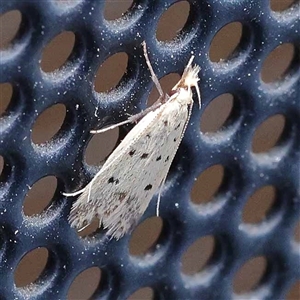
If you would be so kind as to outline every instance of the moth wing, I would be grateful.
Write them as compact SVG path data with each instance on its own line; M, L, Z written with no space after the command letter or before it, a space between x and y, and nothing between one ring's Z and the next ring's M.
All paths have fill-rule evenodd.
M187 106L183 107L178 103L175 102L171 103L167 102L157 109L147 114L127 135L106 161L102 168L88 185L73 205L69 219L72 227L80 228L89 224L95 216L99 218L101 224L108 230L107 234L112 236L118 239L131 230L145 211L148 206L151 199L158 189L164 178L166 177L173 159L175 155L185 129L189 114Z

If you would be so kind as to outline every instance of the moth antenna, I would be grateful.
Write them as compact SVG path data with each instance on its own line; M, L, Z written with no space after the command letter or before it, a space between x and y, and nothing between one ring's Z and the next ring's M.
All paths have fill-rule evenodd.
M201 102L201 98L200 89L198 85L198 84L195 86L198 99L199 105L199 109L201 109L202 103ZM200 68L199 69L200 71Z
M162 190L164 186L165 182L167 176L165 176L160 185L158 197L157 201L156 210L156 216L159 216L159 211L161 196Z
M76 196L82 194L85 190L86 187L82 189L75 192L69 193L62 192L63 195L68 197L72 196Z
M155 74L148 56L146 43L144 40L142 44L143 46L144 56L148 67L151 74L152 81L153 81L161 97L164 95L162 88L156 75Z
M87 224L82 227L77 229L78 232L80 232L87 228L90 224Z

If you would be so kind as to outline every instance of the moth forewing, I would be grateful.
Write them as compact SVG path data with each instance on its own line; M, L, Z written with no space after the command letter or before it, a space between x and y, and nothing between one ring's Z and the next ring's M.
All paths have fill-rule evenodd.
M181 139L188 113L187 109L184 111L179 103L175 102L171 107L164 103L161 108L145 116L128 134L111 155L98 173L86 187L73 206L70 216L70 222L73 227L80 228L90 223L96 215L104 227L108 229L107 234L111 235L117 238L121 237L133 227L145 211L151 199L158 189L167 174ZM156 129L150 132L143 128L156 127Z
M71 226L81 230L91 223L94 217L98 218L101 225L108 230L106 234L118 239L131 230L136 224L147 208L151 199L165 181L172 162L185 132L191 113L193 102L191 87L195 86L197 91L200 105L200 92L197 85L199 66L191 66L193 56L189 62L183 73L182 77L172 90L172 96L165 95L166 101L146 114L126 136L109 157L101 169L86 187L81 190L81 194L72 207L69 219ZM146 61L149 57L145 53ZM78 195L74 193L65 195Z

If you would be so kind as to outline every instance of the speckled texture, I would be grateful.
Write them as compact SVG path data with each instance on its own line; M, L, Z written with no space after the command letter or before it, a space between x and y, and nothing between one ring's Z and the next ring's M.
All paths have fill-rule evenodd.
M235 272L247 260L258 255L266 256L270 266L260 286L252 295L256 299L282 299L290 286L300 275L300 251L292 243L292 235L300 210L299 187L299 127L300 123L299 100L299 47L284 80L273 84L264 84L259 77L263 61L272 50L282 43L299 44L299 5L280 13L272 13L266 0L189 1L191 8L190 16L180 38L170 43L158 43L154 35L159 16L175 1L139 1L121 20L106 22L101 14L105 1L82 1L72 7L56 5L50 1L0 1L0 14L17 8L25 17L22 27L22 35L12 49L1 53L0 68L0 82L12 82L15 92L6 116L0 119L0 153L11 167L4 167L4 177L0 189L0 299L65 299L72 280L83 270L92 266L99 266L105 279L94 295L108 299L125 299L137 289L146 286L152 287L157 299L229 299L233 298L232 281ZM201 66L200 74L203 109L213 99L223 93L231 93L238 99L230 125L212 140L201 134L198 125L202 112L195 107L183 142L175 158L166 184L171 185L162 202L161 213L165 226L159 241L160 245L151 256L142 263L128 258L127 246L129 237L110 241L100 232L92 241L88 239L81 241L67 222L71 204L60 192L75 190L87 183L94 173L83 161L84 145L90 137L89 130L103 126L104 116L111 116L110 123L121 121L130 113L135 113L145 107L147 96L152 84L144 59L141 44L144 39L147 43L151 62L158 77L173 72L181 73L193 50L196 63ZM222 164L226 171L226 182L220 190L216 201L201 215L189 202L189 192L196 176L205 169L213 164ZM240 221L242 206L255 189L270 183L277 188L279 203L262 225L246 228ZM215 235L218 247L206 272L195 277L183 276L180 271L180 257L187 247L200 236ZM51 207L42 218L26 218L21 212L28 186L47 175L54 175L60 180ZM77 40L72 55L64 68L49 75L42 72L39 63L43 47L63 30L74 31ZM45 271L37 283L30 289L19 289L14 286L13 273L22 255L39 246L46 247L51 254ZM31 141L31 126L39 114L55 103L64 103L68 109L66 121L58 135L48 144L37 147ZM93 79L99 65L111 55L121 50L129 55L128 71L115 91L109 95L93 91ZM214 36L225 24L239 20L244 26L244 36L233 57L221 64L211 63L208 56L209 46ZM280 113L286 117L286 127L276 148L267 154L252 154L250 143L255 128L268 117ZM155 214L154 200L147 210L144 219ZM94 115L98 106L98 118Z

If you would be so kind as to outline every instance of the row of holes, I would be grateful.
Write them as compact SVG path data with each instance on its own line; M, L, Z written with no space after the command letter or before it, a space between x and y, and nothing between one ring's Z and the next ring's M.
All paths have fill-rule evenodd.
M159 41L173 40L184 26L188 18L190 10L190 4L186 1L181 1L174 4L162 15L158 24L156 34ZM17 9L6 13L0 17L1 27L0 51L2 49L8 48L17 34L21 23L22 15ZM131 7L133 1L127 1L115 3L108 1L106 1L104 12L104 18L108 20L118 19L120 17ZM281 0L272 0L270 4L272 10L277 11L283 11L292 5L296 1L290 0L283 1ZM236 37L241 34L241 30L240 33L236 33ZM223 35L223 36L226 37L229 33Z
M215 240L213 236L206 236L193 243L183 255L181 259L181 270L183 274L191 276L198 274L205 269L213 254L215 246ZM42 272L46 265L49 253L47 249L43 247L33 250L25 255L19 263L14 274L16 287L23 287L27 286L36 280ZM267 268L268 263L265 257L259 256L248 260L236 273L233 280L233 291L237 294L243 294L249 292L258 286ZM77 297L80 295L80 299L88 299L94 292L100 284L101 278L101 269L97 267L93 267L85 270L76 277L69 289L68 299L74 299L75 292ZM295 287L299 287L299 281L291 287L293 297L295 294ZM133 294L130 299L138 299L136 294ZM146 297L142 299L152 299L152 297ZM285 299L299 299L297 298L289 298L289 296ZM80 286L80 291L75 287Z
M275 187L271 185L266 185L256 190L249 198L244 207L242 215L242 222L249 224L257 224L263 221L268 217L268 213L276 206L277 200L277 192ZM224 171L222 165L215 165L205 170L196 180L191 191L191 200L193 204L203 206L214 201L216 195L224 179ZM29 217L35 216L42 213L49 205L56 189L57 185L57 179L53 176L47 176L36 182L30 189L25 199L23 206L24 214ZM83 230L82 234L86 235L89 231ZM95 223L96 227L97 229L98 223Z
M116 9L116 4L112 1L109 0L105 2L104 16L106 20L115 20L122 17L130 8L134 1L126 1L117 5L121 5L117 11ZM187 1L180 1L182 2L176 3L169 8L163 15L169 23L171 17L175 14L177 15L179 12L185 16L189 11L189 5ZM282 12L292 6L296 1L294 0L270 0L270 7L272 11L278 12Z
M86 271L85 271L79 275L76 279L77 280L85 280L82 278L86 278L87 277L87 273L85 272L89 272L91 271L93 273L92 277L93 276L97 277L93 279L98 282L96 283L95 284L94 290L98 284L100 280L101 273L100 269L96 268L92 268ZM261 261L259 263L261 266L262 264L264 269L266 265L266 261L264 258L256 258L253 260L257 259ZM94 88L98 91L105 90L103 91L110 89L110 87L108 86L101 87L101 85L99 88L97 87ZM212 247L213 247L213 238L209 237L208 237L210 240L211 241L207 243ZM147 289L146 292L147 293L153 295L153 291L149 288L144 288ZM211 59L214 61L219 61L218 57L215 57L211 55ZM42 60L43 61L47 61L47 58L46 53L45 53ZM44 68L43 66L43 62L42 63L42 69L45 71L49 71L47 70L47 66L46 64ZM133 297L132 299L137 298L135 299L139 299L140 296L134 295L131 296ZM241 292L241 290L235 288L235 293L236 292ZM202 245L206 243L204 240L200 240ZM71 290L69 294L69 299L72 299L71 292ZM182 264L183 262L183 272L185 263L183 258ZM60 64L61 65L64 63L65 59L64 58ZM157 38L160 39L159 36L159 31L157 34ZM241 35L241 28L239 33L236 35ZM249 290L247 289L243 289L242 292ZM199 253L202 253L202 249L200 249L201 251L198 250ZM65 56L68 57L71 51ZM45 248L41 248L41 250L43 249L47 252L47 251ZM293 55L293 53L290 57L290 61ZM120 79L122 75L120 75L118 80ZM28 254L28 255L32 254L34 251ZM73 286L74 285L76 285L74 280ZM27 255L23 258L26 259ZM275 72L269 72L273 74ZM271 3L274 2L276 1L271 1ZM16 281L16 282L18 286L17 279ZM293 49L292 53L294 51L294 47ZM150 295L148 299L152 298L150 297ZM45 124L42 121L43 125ZM75 37L74 35L74 39L75 41ZM47 253L46 253L46 257L47 257ZM245 276L247 276L248 272ZM296 298L292 298L290 299L294 299ZM127 3L129 2L124 1ZM108 0L107 3L109 3ZM172 24L172 22L169 23ZM226 55L225 59L227 57ZM108 74L107 71L106 74ZM2 101L0 102L1 104L2 102ZM18 272L18 271L19 270L15 271ZM89 284L86 285L89 286ZM78 296L78 294L75 295ZM213 43L212 46L213 48ZM211 54L213 53L212 51ZM125 69L126 65L124 68ZM262 76L263 78L263 73ZM206 238L201 238L204 239ZM234 286L235 287L235 283Z
M41 60L41 67L44 72L52 72L62 67L67 61L73 50L75 42L75 34L72 32L63 32L55 37L44 49ZM219 62L228 59L234 52L241 41L243 27L241 23L237 22L233 22L223 27L216 35L212 41L209 53L209 56L212 62ZM270 83L279 79L288 69L295 53L295 47L291 44L284 44L279 46L269 54L263 65L261 73L262 80L266 83ZM119 82L127 67L127 57L126 53L119 53L110 57L98 70L95 81L95 90L98 92L102 92L110 90ZM3 48L8 47L9 41L0 41L0 50ZM103 82L104 75L113 74L113 78L108 78ZM112 70L116 70L113 72L107 72L107 70Z
M270 185L267 185L260 188L251 195L245 205L242 214L242 222L248 224L258 224L266 220L270 211L271 211L277 200L277 193L275 187ZM50 202L56 189L57 182L56 178L51 175L40 180L35 184L31 188L26 196L23 208L25 216L35 216L43 212ZM224 174L223 168L219 165L216 165L209 168L200 175L193 186L191 193L191 199L194 204L201 205L209 203L217 192L223 180ZM160 233L162 228L162 223L158 224L156 219L151 218L142 223L136 228L135 232L142 230L148 231L151 228L150 232L155 232ZM80 232L79 236L86 236L90 235L98 229L98 221L96 220L84 230ZM147 236L147 240L145 241L146 248L148 248L147 243L149 234L143 234L143 233L138 236ZM297 238L298 231L296 229L295 238ZM137 255L141 254L140 252L136 253L131 253Z
M118 10L116 10L116 5L113 1L109 0L105 2L104 15L104 19L112 21L121 18L130 8L134 1L126 1L123 3L118 4ZM170 22L171 17L175 14L177 18L179 13L184 16L180 18L186 17L189 11L189 3L186 1L182 1L173 5L165 12L163 16L166 20L166 22ZM292 6L295 0L270 0L270 7L272 11L278 12L282 12ZM175 27L173 30L175 31ZM177 30L181 28L177 28Z
M237 100L230 93L223 94L212 100L208 106L203 111L200 123L200 131L208 138L217 133L226 130L226 126L231 120L232 111ZM43 144L51 140L59 131L66 117L67 110L63 104L56 104L49 108L40 114L32 128L32 142L38 145ZM278 114L269 117L257 127L254 133L252 141L252 149L253 153L269 152L277 143L280 139L284 130L286 121L284 115ZM116 129L106 133L95 135L90 141L85 154L87 164L94 164L103 160L114 148L118 140L118 130ZM11 87L7 84L0 84L0 88L11 94ZM149 95L149 102L153 102L155 91ZM162 86L165 87L165 83L161 79ZM104 145L107 147L98 147Z

